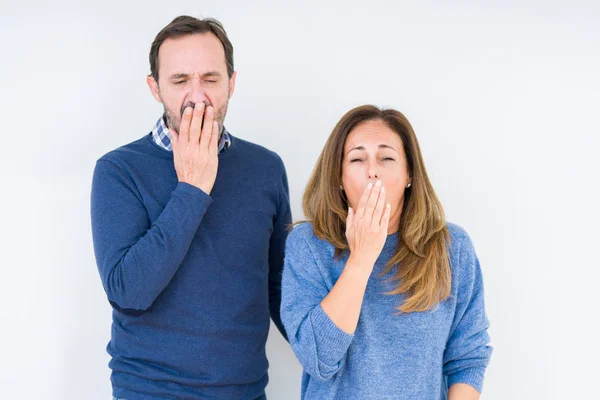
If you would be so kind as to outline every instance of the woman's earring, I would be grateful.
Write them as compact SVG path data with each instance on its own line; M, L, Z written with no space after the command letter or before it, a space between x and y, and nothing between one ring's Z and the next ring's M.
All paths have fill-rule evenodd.
M340 185L340 190L344 191L343 187L344 186Z
M411 183L408 183L407 188L410 188L411 187Z

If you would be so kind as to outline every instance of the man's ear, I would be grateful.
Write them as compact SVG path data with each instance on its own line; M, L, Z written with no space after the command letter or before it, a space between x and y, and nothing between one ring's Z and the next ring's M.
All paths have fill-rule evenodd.
M150 89L153 96L159 103L163 103L162 102L159 92L159 88L158 83L154 78L153 76L149 75L146 79L147 84Z
M233 95L235 88L235 84L237 72L235 71L234 71L231 78L229 80L229 97L230 99Z

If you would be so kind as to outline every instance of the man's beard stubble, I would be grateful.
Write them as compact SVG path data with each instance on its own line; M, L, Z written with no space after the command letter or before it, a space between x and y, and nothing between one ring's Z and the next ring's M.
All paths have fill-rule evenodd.
M163 101L163 107L164 109L163 116L165 120L168 127L175 130L178 134L180 131L180 127L183 114L186 108L190 107L194 108L195 103L190 101L186 101L181 107L179 115L175 115L167 109ZM218 122L219 128L219 133L220 135L223 128L223 124L226 114L228 106L228 100L220 109L216 110L215 120ZM204 102L206 106L212 105L208 102Z

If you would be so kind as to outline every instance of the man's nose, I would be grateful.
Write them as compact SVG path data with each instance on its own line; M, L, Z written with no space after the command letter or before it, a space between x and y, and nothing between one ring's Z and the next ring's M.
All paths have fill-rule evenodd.
M195 104L202 103L206 105L211 105L209 100L203 87L198 81L194 80L191 85L187 100Z

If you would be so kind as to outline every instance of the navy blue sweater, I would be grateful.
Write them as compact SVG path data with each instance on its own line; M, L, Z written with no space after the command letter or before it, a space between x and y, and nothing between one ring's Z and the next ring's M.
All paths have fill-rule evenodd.
M215 184L210 196L193 186L178 182L173 164L173 154L159 147L148 136L104 155L97 163L94 173L91 198L92 227L95 255L103 286L113 309L111 340L106 349L111 356L113 395L131 400L165 398L254 399L262 395L268 381L265 348L271 317L283 334L279 311L281 292L281 277L287 228L291 221L288 184L284 165L276 154L262 147L231 136L232 143L229 149L219 154L219 165Z

